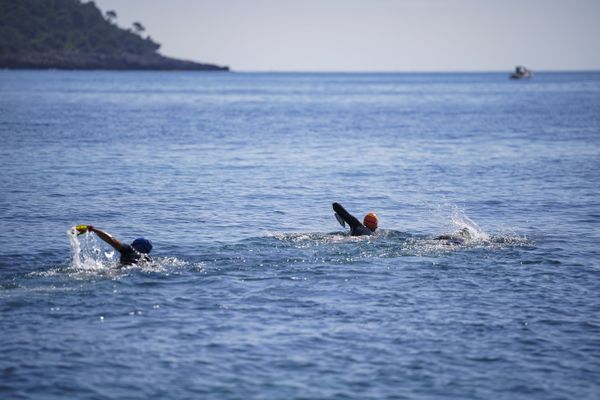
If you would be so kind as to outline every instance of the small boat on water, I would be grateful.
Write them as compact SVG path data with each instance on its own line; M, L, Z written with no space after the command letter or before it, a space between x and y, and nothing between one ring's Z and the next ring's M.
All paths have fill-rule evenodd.
M517 66L514 71L510 76L511 79L528 79L532 77L533 73L525 67L523 66Z

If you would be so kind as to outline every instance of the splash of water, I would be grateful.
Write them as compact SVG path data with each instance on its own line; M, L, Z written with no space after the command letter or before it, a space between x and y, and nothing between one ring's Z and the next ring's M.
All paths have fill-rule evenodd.
M75 227L73 227L66 232L69 238L71 249L71 253L72 257L71 266L76 269L81 269L81 247L79 241L77 237L77 231Z
M162 272L168 274L174 271L183 270L191 265L187 262L174 257L169 257L153 258L152 262L123 266L119 265L114 250L106 251L103 250L95 235L88 232L83 234L79 234L74 226L67 231L71 248L71 263L67 271L70 276L77 277L102 276L116 277L131 270L138 270L146 272ZM192 266L195 270L200 271L204 270L204 263L198 263Z
M105 265L103 262L103 258L102 251L91 234L87 231L84 235L83 247L79 239L79 235L75 227L73 227L66 232L69 238L71 249L71 255L72 255L70 268L75 271L92 272L105 269ZM109 262L112 258L115 252L104 253L104 258Z
M452 224L456 227L457 234L463 238L468 240L479 241L488 241L491 237L485 232L470 218L466 214L462 209L455 207L452 212L451 219Z

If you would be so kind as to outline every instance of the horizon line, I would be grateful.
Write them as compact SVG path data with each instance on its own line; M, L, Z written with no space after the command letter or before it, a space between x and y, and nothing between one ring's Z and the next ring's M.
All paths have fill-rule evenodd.
M257 70L242 70L230 69L227 71L191 71L169 70L133 69L77 69L45 68L0 68L0 71L71 71L75 72L80 71L87 71L128 72L185 72L218 73L278 74L510 74L515 70ZM534 74L555 73L600 73L600 69L543 69L539 70L531 70Z
M375 74L379 73L384 74L433 74L466 73L464 74L473 73L485 74L490 73L511 73L515 71L513 69L483 70L275 70L277 69L269 70L251 69L239 70L231 68L229 72L240 73L316 73L325 74L329 73L336 74L342 74L346 73L351 74ZM600 68L596 69L549 69L531 70L534 74L541 73L587 73L600 72Z

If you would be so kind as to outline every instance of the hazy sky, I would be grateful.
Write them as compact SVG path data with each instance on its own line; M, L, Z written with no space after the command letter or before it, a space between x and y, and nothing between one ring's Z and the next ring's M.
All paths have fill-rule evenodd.
M521 63L534 70L600 70L600 0L289 0L95 0L102 11L114 10L118 13L117 23L122 27L129 27L133 21L140 21L156 41L162 44L161 53L168 56L227 65L238 71L506 71Z

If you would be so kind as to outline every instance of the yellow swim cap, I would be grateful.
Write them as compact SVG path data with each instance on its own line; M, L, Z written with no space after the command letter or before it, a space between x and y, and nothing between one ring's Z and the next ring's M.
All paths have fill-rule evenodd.
M376 214L371 212L367 214L366 214L363 221L363 224L367 227L372 230L376 230L378 226L378 218Z

